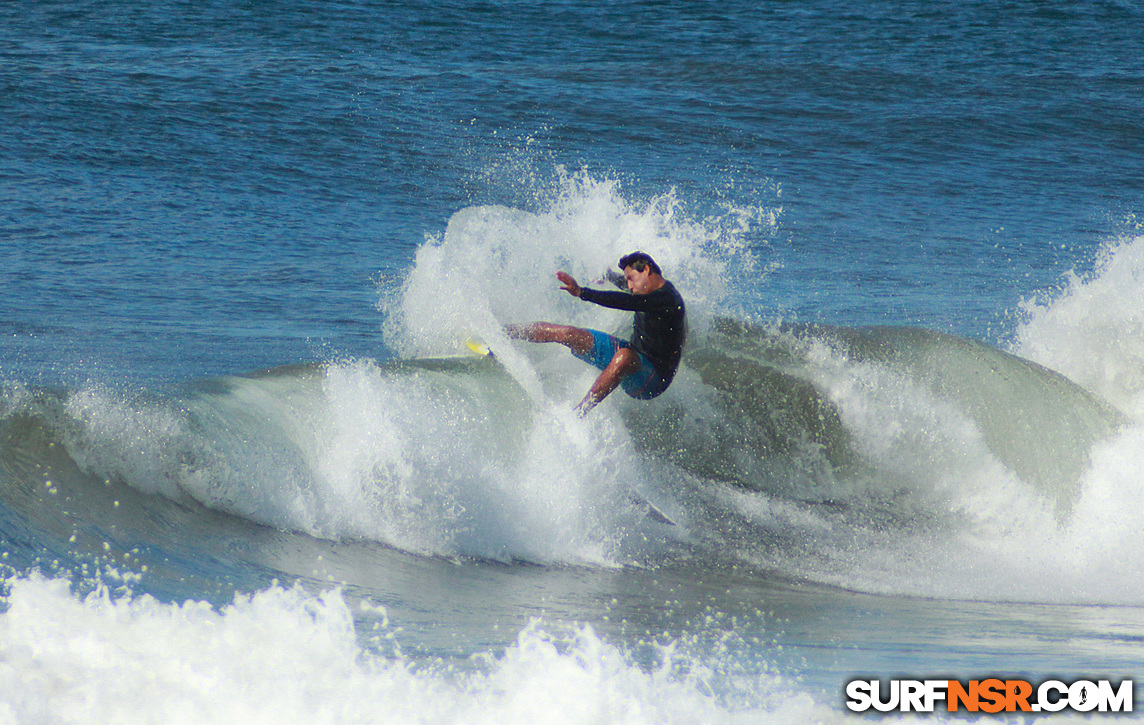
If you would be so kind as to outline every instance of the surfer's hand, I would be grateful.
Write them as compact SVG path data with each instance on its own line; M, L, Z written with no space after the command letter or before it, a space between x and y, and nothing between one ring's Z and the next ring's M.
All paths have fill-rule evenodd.
M572 276L562 271L555 272L557 278L562 284L561 289L576 297L580 297L581 291L581 287Z

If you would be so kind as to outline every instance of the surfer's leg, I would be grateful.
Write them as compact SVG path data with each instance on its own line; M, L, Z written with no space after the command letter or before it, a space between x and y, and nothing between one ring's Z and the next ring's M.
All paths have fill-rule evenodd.
M577 411L580 417L584 417L593 408L619 386L623 379L640 368L641 364L640 354L628 347L621 347L615 353L610 362L601 373L585 397L577 407Z
M594 337L589 330L572 326L562 325L544 322L536 322L525 324L515 324L504 326L509 339L520 339L535 343L555 342L565 345L575 354L582 356L590 353L594 345Z

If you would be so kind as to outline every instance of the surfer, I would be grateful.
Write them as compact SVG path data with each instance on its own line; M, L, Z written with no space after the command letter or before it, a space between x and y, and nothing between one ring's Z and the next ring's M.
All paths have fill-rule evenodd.
M563 289L573 296L606 307L635 312L631 341L596 330L543 322L506 326L508 337L537 343L557 342L567 346L574 355L602 371L576 410L582 417L620 385L629 396L643 400L655 398L668 388L678 368L685 338L685 309L683 299L672 283L664 278L659 267L649 255L637 251L622 257L618 265L624 275L609 272L608 278L619 286L626 286L630 293L582 288L572 276L562 271L555 273Z

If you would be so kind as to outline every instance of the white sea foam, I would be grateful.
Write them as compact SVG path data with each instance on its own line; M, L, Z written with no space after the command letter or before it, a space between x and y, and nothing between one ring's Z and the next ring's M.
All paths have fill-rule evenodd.
M859 547L838 550L852 564L835 581L861 589L932 596L1137 605L1144 603L1144 580L1135 574L1144 569L1144 509L1131 503L1139 498L1144 432L1144 289L1144 236L1108 245L1091 275L1070 274L1060 289L1024 303L1027 319L1017 332L1012 351L1064 375L1127 414L1128 419L1088 449L1071 495L1056 503L1001 461L979 424L947 400L933 397L932 390L912 388L910 379L886 380L895 375L877 366L866 371L850 363L831 367L832 395L866 456L886 472L908 467L893 477L912 497L925 492L934 511L957 514L947 526L863 533ZM1038 397L1028 411L1022 399L988 401L1002 410L1022 410L1013 423L1043 432L1073 410L1054 412ZM1037 464L1063 454L1048 440Z
M67 581L31 577L8 580L7 611L0 616L0 723L414 723L589 723L842 722L842 714L818 702L778 673L727 680L731 662L707 662L681 642L660 648L656 664L638 666L628 653L601 638L588 626L551 626L536 620L504 647L475 655L470 666L458 671L441 661L414 660L393 643L395 628L370 604L363 613L379 624L372 644L355 634L353 610L336 590L313 596L299 589L270 588L217 610L204 603L163 604L148 596L110 597L104 589L82 598L72 595Z
M605 416L589 423L578 418L570 406L553 405L535 410L522 389L504 372L452 374L420 369L387 372L371 360L330 364L318 373L225 380L223 385L179 399L147 399L98 388L80 389L67 400L66 446L78 465L102 479L119 479L145 492L198 503L267 525L329 539L370 539L416 553L552 563L586 563L611 566L627 561L659 535L630 496L634 490L664 489L663 478L645 467L621 425Z
M1026 300L1022 305L1026 318L1017 331L1013 347L1014 352L1056 370L1101 396L1113 405L1139 420L1144 420L1144 235L1111 242L1101 251L1093 272L1085 275L1069 273L1061 287Z
M454 350L467 335L478 334L492 344L531 391L540 383L525 373L519 354L514 354L501 328L505 324L540 319L610 330L629 318L625 314L578 302L559 289L554 273L559 269L570 273L587 287L597 283L622 255L639 249L652 255L687 300L690 325L697 329L704 318L718 312L732 289L727 274L730 263L736 276L749 276L758 264L744 243L751 231L774 222L766 213L734 209L725 218L689 219L673 192L640 202L626 198L616 181L598 181L582 173L563 177L553 198L537 213L496 206L467 208L455 214L442 236L430 239L418 250L416 262L401 289L387 292L380 307L387 313L387 336L392 346L408 356Z
M1053 387L1024 387L1018 360L1012 369L999 368L1003 360L993 360L983 374L971 369L967 384L988 373L1014 385L1015 399L1001 389L986 399L954 395L959 367L952 349L938 356L940 376L911 365L858 361L828 346L819 344L811 351L804 374L837 409L850 449L860 455L862 469L835 477L825 475L794 482L793 494L725 490L718 503L750 521L760 544L734 545L755 563L809 578L868 592L987 600L1141 605L1144 601L1144 581L1130 573L1144 570L1144 510L1131 504L1138 496L1144 429L1131 422L1081 450L1083 464L1057 487L1033 480L1010 460L1026 464L1031 458L1045 471L1072 460L1076 429L1056 424L1081 411L1060 409L1053 420L1029 415L1030 410L1054 413L1052 394L1059 389L1058 406L1080 404L1067 384L1046 373ZM768 542L772 535L787 543L777 548ZM1059 440L1047 436L1058 430Z

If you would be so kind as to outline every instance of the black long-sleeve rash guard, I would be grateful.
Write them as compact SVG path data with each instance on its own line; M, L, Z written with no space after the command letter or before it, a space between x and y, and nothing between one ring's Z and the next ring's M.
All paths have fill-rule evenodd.
M632 335L630 342L632 348L646 356L666 383L672 380L678 368L686 335L685 322L685 306L681 296L672 283L666 282L661 288L647 294L639 295L626 292L604 291L582 288L580 299L606 307L635 312Z

